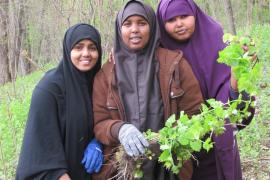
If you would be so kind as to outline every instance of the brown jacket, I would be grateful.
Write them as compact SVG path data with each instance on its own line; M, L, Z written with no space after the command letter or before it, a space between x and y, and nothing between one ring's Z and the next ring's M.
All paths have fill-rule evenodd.
M115 74L115 67L113 62L106 62L98 73L95 78L93 92L94 129L96 138L104 144L104 150L105 164L99 174L94 175L94 179L107 179L113 176L115 171L111 161L114 148L119 145L118 132L125 119L125 113L123 105L121 103L116 85ZM159 47L156 52L157 58L160 64L159 77L161 92L164 105L164 112L165 120L173 114L179 115L181 110L190 116L199 113L200 106L203 101L203 99L198 82L194 75L190 66L184 58L182 53L168 50ZM189 161L182 169L180 174L182 178L180 179L190 179L192 174L192 165Z

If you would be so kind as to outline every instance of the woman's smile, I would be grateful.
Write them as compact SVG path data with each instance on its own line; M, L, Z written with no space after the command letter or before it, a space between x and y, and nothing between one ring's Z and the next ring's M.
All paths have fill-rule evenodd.
M90 70L94 67L98 60L99 55L98 52L98 51L94 43L90 40L86 39L81 41L74 46L71 51L71 59L74 66L79 70L85 72Z
M132 36L134 37L130 37L130 39L131 43L135 44L139 44L141 42L142 38L141 36Z

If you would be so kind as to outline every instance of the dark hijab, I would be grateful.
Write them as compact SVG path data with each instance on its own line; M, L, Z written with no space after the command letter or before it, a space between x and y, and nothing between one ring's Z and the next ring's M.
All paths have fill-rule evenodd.
M115 24L115 30L114 51L116 62L116 79L120 97L125 109L127 121L133 123L136 127L142 131L144 131L150 128L155 131L159 130L162 126L163 112L163 108L159 84L158 76L159 64L156 58L155 53L156 49L159 45L159 32L155 14L152 8L139 1L130 0L118 14ZM122 40L121 27L124 21L129 17L134 15L138 15L144 18L148 23L150 27L150 38L148 44L142 49L136 52L129 50Z
M101 67L101 59L102 55L101 48L101 41L99 33L95 28L87 24L77 24L72 27L66 32L63 45L63 65L64 75L66 94L66 116L65 151L69 167L72 171L76 172L80 163L82 159L84 150L86 146L89 142L93 136L93 124L92 103L92 99L91 94L93 83L93 77ZM98 50L99 56L97 63L90 71L86 72L82 72L75 68L75 67L71 61L70 55L71 51L75 44L85 39L90 39L96 46Z
M150 129L156 132L164 126L164 113L158 77L159 68L159 64L156 56L155 55L156 50L159 45L159 33L158 26L154 11L151 7L146 5L140 1L134 0L130 0L118 14L116 21L115 32L116 32L114 45L115 55L117 84L121 101L125 109L127 121L135 125L142 132ZM130 51L123 41L121 35L121 27L124 21L129 17L134 15L138 15L143 17L148 23L150 27L150 38L148 44L142 49L136 52ZM174 180L178 178L175 175L166 170L158 161L158 159L152 159L152 161L145 161L142 166L143 174L144 174L143 179L170 180Z
M223 64L219 64L217 61L218 56L218 52L223 49L225 45L222 40L223 31L220 25L209 16L204 13L192 0L161 0L158 7L157 14L159 22L161 34L161 42L164 47L173 50L178 49L182 50L185 56L192 67L194 73L199 81L202 92L205 99L214 98L221 101L225 104L227 102L229 97L230 77L230 68ZM195 17L195 30L192 36L188 41L184 42L180 42L174 39L166 32L165 27L165 22L173 17L174 17L179 15L189 15Z
M67 171L72 179L91 179L89 174L87 174L81 162L85 148L93 137L93 125L92 98L91 94L93 83L93 77L101 67L101 40L98 31L93 27L87 24L76 24L68 29L63 40L63 57L57 68L47 72L35 89L33 93L21 154L19 164L17 170L16 179L55 179ZM71 51L75 44L86 39L91 40L96 46L98 50L99 56L97 63L92 69L86 72L79 71L73 64L71 60Z

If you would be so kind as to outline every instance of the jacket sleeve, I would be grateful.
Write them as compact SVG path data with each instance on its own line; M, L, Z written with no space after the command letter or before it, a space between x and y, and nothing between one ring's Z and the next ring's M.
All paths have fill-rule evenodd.
M120 128L124 123L122 120L118 120L112 119L111 115L108 108L106 104L109 91L108 81L107 80L103 71L101 70L95 77L93 89L93 101L94 123L94 130L95 136L98 140L104 144L109 146L113 146L119 144L118 137L118 132Z
M180 100L180 107L181 111L184 111L187 115L192 116L192 115L200 113L200 109L202 102L203 104L203 99L199 83L194 74L190 66L187 61L186 61L183 57L179 63L180 79L180 83L181 87L184 91L184 93L181 99Z
M19 161L16 174L16 180L35 179L57 179L62 175L67 172L67 165L66 163L64 149L58 123L58 113L57 102L54 96L49 92L38 87L37 86L33 93L27 122L25 131L24 138Z

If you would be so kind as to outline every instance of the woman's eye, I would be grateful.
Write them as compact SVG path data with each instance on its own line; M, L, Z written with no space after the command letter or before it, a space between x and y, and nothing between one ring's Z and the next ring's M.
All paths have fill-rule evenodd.
M77 46L74 46L74 49L79 50L81 50L83 47L79 45L75 45Z
M188 17L187 15L183 15L179 17L182 19L184 19Z
M97 48L95 46L91 46L90 48L89 46L89 50L93 51L97 51Z
M127 27L131 25L131 23L129 22L125 22L121 25Z
M144 26L148 24L146 23L148 22L143 21L139 22L139 24L140 26Z
M167 22L171 23L176 21L176 18L170 18Z

